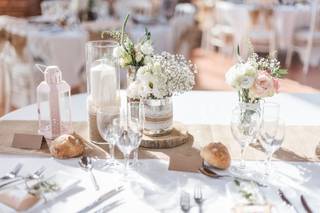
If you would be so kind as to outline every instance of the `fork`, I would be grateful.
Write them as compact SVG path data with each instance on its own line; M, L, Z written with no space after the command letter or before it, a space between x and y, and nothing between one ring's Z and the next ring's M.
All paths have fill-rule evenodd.
M44 172L46 168L45 167L41 167L41 168L37 170L31 174L25 177L23 177L19 176L19 178L12 180L2 184L0 184L0 189L4 188L5 187L14 183L21 182L25 180L36 180L41 178L43 173Z
M11 171L0 178L0 180L5 180L12 179L16 178L21 169L23 165L20 163L18 163Z
M202 211L202 207L201 205L203 201L203 198L202 189L200 185L196 185L194 188L194 199L196 203L199 207L199 212L201 213Z
M180 206L182 211L184 212L188 212L190 209L190 197L189 193L183 191L181 194L180 199Z

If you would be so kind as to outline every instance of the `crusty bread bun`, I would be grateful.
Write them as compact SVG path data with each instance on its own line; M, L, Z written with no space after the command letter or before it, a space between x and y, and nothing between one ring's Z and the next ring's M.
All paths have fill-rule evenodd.
M73 135L67 135L69 134L62 135L55 139L50 145L50 151L51 155L57 158L70 158L79 156L83 154L85 147L85 140L75 133L71 134Z
M230 166L231 158L228 150L226 146L219 142L220 143L210 143L203 148L200 153L201 157L210 165L216 168L221 169L226 169Z
M316 149L315 153L318 158L320 159L320 143L319 143L316 148Z

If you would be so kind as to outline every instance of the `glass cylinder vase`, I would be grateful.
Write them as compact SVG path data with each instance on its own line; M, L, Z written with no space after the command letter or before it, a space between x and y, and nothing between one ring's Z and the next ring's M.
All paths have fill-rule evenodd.
M160 99L148 99L144 100L144 108L145 116L144 114L145 119L144 126L144 133L145 135L154 136L161 136L170 133L173 127L173 108L172 99L173 98L169 97L168 98Z
M98 143L104 141L101 137L98 130L97 123L97 110L105 108L112 106L120 106L120 75L118 59L114 57L113 51L118 45L115 41L104 40L102 41L91 41L87 43L86 50L86 62L87 84L88 97L87 98L87 107L89 119L88 121L89 127L89 136L91 141Z

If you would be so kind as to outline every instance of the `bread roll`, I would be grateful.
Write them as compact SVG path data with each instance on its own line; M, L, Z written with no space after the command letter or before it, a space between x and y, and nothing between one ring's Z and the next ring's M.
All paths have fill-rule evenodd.
M57 158L70 158L79 156L83 154L85 147L85 141L78 135L74 133L71 135L62 135L54 140L50 145L50 151L51 155Z
M200 153L201 157L210 165L216 168L221 169L226 169L230 166L230 162L231 160L229 152L226 146L219 142L220 143L210 143L203 148Z

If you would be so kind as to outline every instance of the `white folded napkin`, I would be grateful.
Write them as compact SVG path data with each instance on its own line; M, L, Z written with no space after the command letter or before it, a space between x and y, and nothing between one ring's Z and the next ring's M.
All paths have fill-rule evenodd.
M39 194L35 193L34 194L35 190L30 190L30 188L34 188L40 182L38 181L34 181L30 184L28 182L29 190L24 183L19 184L1 191L0 192L0 202L18 211L24 211L30 209L31 207L35 208L50 200L52 200L56 198L62 194L68 191L77 184L81 181L77 178L70 176L64 172L58 171L58 172L42 180L41 181L42 182L53 184L53 190L46 191L46 189Z

